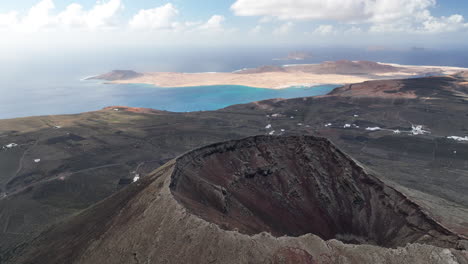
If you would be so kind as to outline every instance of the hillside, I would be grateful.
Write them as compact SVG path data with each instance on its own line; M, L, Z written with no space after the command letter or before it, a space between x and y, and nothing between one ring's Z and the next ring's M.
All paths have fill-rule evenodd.
M260 136L208 146L188 153L166 164L140 181L73 218L53 228L32 243L28 250L15 263L143 263L149 261L157 263L263 263L336 263L341 260L350 263L442 263L432 256L440 256L440 260L468 260L462 251L444 249L432 246L457 247L461 239L426 216L414 203L367 172L325 139L310 137L281 137ZM332 237L354 243L376 244L383 247L341 244ZM382 248L396 246L405 247L399 250ZM408 247L406 243L420 243Z

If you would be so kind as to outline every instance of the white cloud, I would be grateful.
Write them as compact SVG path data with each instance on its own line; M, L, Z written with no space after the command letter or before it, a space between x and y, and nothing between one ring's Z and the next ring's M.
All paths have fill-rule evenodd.
M258 25L256 26L249 31L249 34L255 35L260 33L263 29L264 28L260 25Z
M259 23L268 23L272 21L273 19L271 17L265 16L267 17L262 17L259 21Z
M223 22L225 21L225 17L220 15L213 15L208 21L200 26L199 25L199 29L213 31L223 31Z
M260 16L275 17L284 20L296 20L319 19L353 20L359 18L363 15L362 4L362 0L353 1L351 0L310 0L306 1L278 0L238 0L230 7L237 16Z
M353 26L349 28L344 31L345 34L350 34L352 35L359 34L363 33L363 31L360 27L356 26Z
M180 27L183 25L174 21L174 19L179 13L178 9L174 7L171 3L169 3L163 6L151 9L141 10L130 20L129 24L132 28L143 29L171 29L176 27Z
M55 7L55 6L52 0L44 0L31 7L26 17L25 16L21 22L23 27L32 29L36 30L42 27L49 26L52 22L52 18L49 14Z
M290 22L288 22L283 24L274 30L273 33L275 35L283 35L287 34L291 31L294 26L294 23Z
M433 17L428 9L436 7L436 0L238 0L230 7L236 16L252 16L273 17L282 20L331 20L343 23L358 24L356 23L370 24L371 31L376 32L386 32L390 31L407 32L438 32L462 30L468 28L462 15L453 15L446 17Z
M448 17L435 17L431 15L429 11L426 11L414 16L410 18L403 19L394 23L378 23L371 26L370 31L379 33L392 32L427 33L435 33L452 32L468 30L468 23L466 23L463 16L459 15L452 15Z
M436 32L434 33L443 32L451 32L464 30L468 29L468 23L465 23L464 17L460 15L456 14L449 17L440 17L442 18L431 17L425 21L423 23L424 30L422 31L431 32Z
M239 16L270 16L285 20L297 20L328 19L351 22L362 21L389 21L418 11L423 10L435 5L435 0L310 0L306 1L282 0L237 0L231 7L235 14Z
M12 11L4 14L0 14L0 28L5 27L10 27L17 24L18 22L18 14L16 11Z
M58 24L62 26L79 27L83 27L86 23L86 16L81 5L74 3L73 3L66 7L65 11L61 12L57 17Z
M331 25L321 25L315 29L314 32L315 33L325 35L333 34L335 31L334 27Z
M28 12L24 16L20 16L17 12L10 12L6 14L0 14L0 25L14 30L28 32L34 32L46 28L55 28L83 27L92 29L101 28L111 27L119 10L124 9L121 0L110 0L106 2L98 2L93 8L88 11L83 10L83 8L80 4L74 3L69 5L61 12L55 14L51 13L55 10L55 6L53 0L42 0L30 8Z
M109 0L109 2L95 5L86 15L86 23L90 28L105 27L112 26L112 23L119 10L123 9L123 5L120 0Z

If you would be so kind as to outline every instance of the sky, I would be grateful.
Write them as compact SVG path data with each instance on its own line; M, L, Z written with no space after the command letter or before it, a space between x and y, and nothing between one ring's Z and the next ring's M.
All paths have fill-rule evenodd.
M31 49L37 48L98 46L104 48L119 46L157 45L164 46L212 45L216 46L245 45L330 45L382 47L416 46L427 47L462 47L468 45L468 1L452 0L270 0L175 0L169 1L153 0L19 0L17 1L0 1L0 33L2 37L0 48Z

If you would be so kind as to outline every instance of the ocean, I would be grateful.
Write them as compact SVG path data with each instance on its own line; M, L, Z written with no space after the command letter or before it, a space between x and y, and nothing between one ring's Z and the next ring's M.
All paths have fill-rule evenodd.
M166 49L108 50L27 52L15 54L15 56L0 56L0 119L44 115L69 114L98 110L107 106L120 105L135 107L144 107L177 112L215 110L231 105L273 98L291 98L326 94L338 85L331 84L314 87L301 87L278 90L239 86L213 86L170 88L162 88L143 84L121 85L106 84L96 81L80 81L85 77L104 73L116 69L130 69L142 72L154 71L201 72L222 72L267 65L279 65L299 63L318 63L323 61L344 59L355 60L368 60L392 63L419 65L432 65L468 67L468 53L461 51L423 50L419 49L403 51L370 51L365 49L322 48L310 49L306 47L252 48L206 48L175 50ZM312 58L302 61L273 60L285 56L293 50L306 51L312 54Z

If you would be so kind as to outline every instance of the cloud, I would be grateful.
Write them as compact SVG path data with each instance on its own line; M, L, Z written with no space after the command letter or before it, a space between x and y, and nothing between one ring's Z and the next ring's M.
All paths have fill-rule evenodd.
M398 33L399 32L415 33L424 34L438 33L449 32L459 32L468 30L468 23L466 23L463 16L457 14L446 17L434 17L428 12L423 12L410 18L403 19L399 21L392 23L379 23L375 24L370 27L370 31L378 33L394 32Z
M112 23L119 10L123 9L123 5L120 0L110 0L106 3L96 4L85 16L86 20L86 25L91 28L105 27L112 26Z
M395 19L435 5L435 0L312 0L304 1L282 0L238 0L231 6L231 10L238 16L269 16L284 20L313 20L328 19L347 22L370 21L386 21Z
M281 25L273 31L273 34L276 35L283 35L287 34L291 31L294 26L294 23L290 22L288 22Z
M207 22L199 26L199 29L203 30L216 31L223 31L223 22L225 21L225 17L220 15L213 15Z
M163 6L151 9L141 10L131 19L129 23L130 27L138 29L172 29L175 27L182 25L174 21L174 19L179 13L178 9L174 7L171 3L169 3Z
M258 25L256 26L249 31L249 34L254 35L259 34L263 29L264 28L260 25Z
M213 32L221 32L225 30L223 26L226 17L219 15L213 15L206 21L180 21L176 19L180 12L174 5L170 3L154 8L140 10L127 21L122 20L119 16L120 12L124 7L121 0L115 0L99 1L91 8L86 10L78 3L71 3L62 10L55 10L54 0L42 0L33 6L23 16L14 11L6 13L0 13L0 30L7 30L7 33L22 32L41 32L45 30L49 32L60 30L71 30L78 29L91 32L106 29L120 29L133 31L146 30L167 30L173 32L192 32L196 31Z
M74 3L73 3L68 6L67 6L65 10L58 15L57 16L57 23L61 26L79 27L83 27L86 23L86 16L81 5Z
M457 14L449 17L443 17L439 18L433 17L428 18L427 20L423 22L423 27L425 32L432 32L436 33L441 32L453 32L457 31L466 30L468 29L468 23L465 23L464 18L463 16Z
M273 19L270 17L262 17L259 21L259 23L267 23L272 22Z
M30 8L28 13L20 23L25 27L33 29L37 29L42 27L49 26L52 22L52 18L49 14L55 7L55 6L52 0L44 0Z
M321 25L315 29L314 32L315 33L323 35L328 35L334 33L335 31L334 27L331 25Z
M357 1L343 0L311 0L307 1L275 0L238 0L231 6L231 10L238 16L258 16L275 17L282 20L297 20L320 19L352 20L361 16L360 9L363 7Z
M11 27L12 25L16 25L18 22L18 14L16 11L12 11L4 14L0 14L0 28L5 27Z
M412 32L440 32L466 29L463 16L459 15L453 15L446 17L433 17L428 9L436 7L436 0L306 0L238 0L230 7L236 16L250 16L273 17L282 20L292 21L295 20L322 20L353 24L370 24L371 31L376 32L401 31Z
M51 0L42 0L30 8L28 12L23 16L19 16L19 13L13 11L6 14L0 14L0 26L7 27L16 31L33 32L46 28L72 28L79 27L93 29L111 27L116 16L119 10L123 9L123 6L120 0L110 0L106 2L98 2L92 9L85 11L81 5L76 3L73 3L69 5L61 12L57 14L52 14L55 9L55 3Z
M356 26L353 26L349 28L344 31L344 34L353 35L359 34L363 33L363 31L360 27Z

